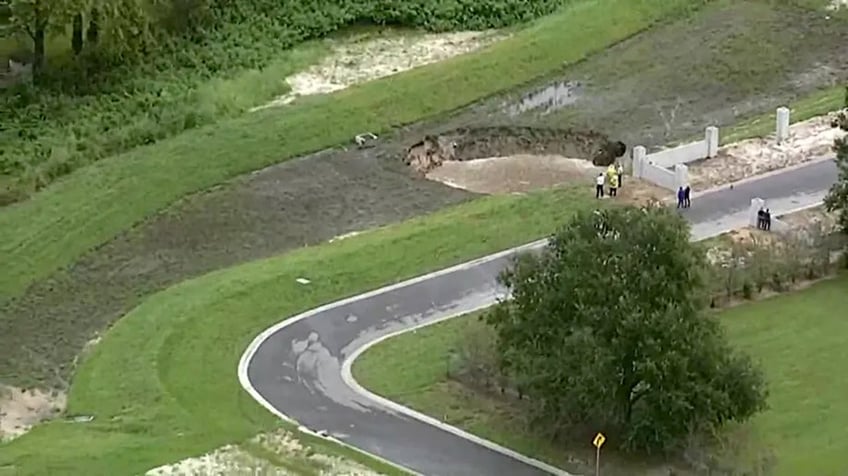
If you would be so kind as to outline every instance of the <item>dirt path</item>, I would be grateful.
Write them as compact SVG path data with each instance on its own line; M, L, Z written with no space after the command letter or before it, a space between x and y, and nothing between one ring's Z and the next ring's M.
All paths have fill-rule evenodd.
M388 76L470 52L507 37L494 31L431 34L394 34L377 37L352 38L342 42L335 40L325 40L332 44L332 53L318 64L305 71L286 78L286 82L292 91L265 105L252 109L257 110L269 107L277 107L293 102L297 97L335 92L359 84Z
M305 447L290 433L284 430L257 435L248 442L247 449L241 446L231 445L224 446L202 456L186 459L173 464L157 467L146 472L144 476L192 476L201 474L206 475L246 475L286 476L294 474L319 474L323 476L376 476L380 474L354 461L324 454ZM280 465L272 464L267 457L270 453ZM250 451L250 447L258 448L262 454L257 456L256 451Z
M0 318L5 326L0 336L0 382L23 387L59 387L73 373L74 361L86 342L151 293L199 274L331 239L336 236L409 218L472 198L474 194L415 176L401 162L407 148L427 135L470 125L519 124L586 127L627 142L646 137L654 145L687 138L701 131L706 120L727 126L746 113L770 111L778 104L831 81L845 64L844 45L848 43L848 27L799 11L769 6L763 3L741 1L705 12L697 19L645 33L569 70L565 79L580 79L585 85L572 105L544 115L539 107L516 115L510 110L525 94L498 97L441 120L412 126L381 136L376 148L329 151L262 170L180 202L166 212L83 257L70 268L32 286L18 301L0 303ZM673 106L676 97L685 99L672 128L658 111ZM776 55L791 40L799 54ZM762 58L767 62L750 67L751 58ZM744 88L760 82L769 86L765 89ZM738 84L736 70L750 78ZM44 357L38 360L26 358L30 353Z

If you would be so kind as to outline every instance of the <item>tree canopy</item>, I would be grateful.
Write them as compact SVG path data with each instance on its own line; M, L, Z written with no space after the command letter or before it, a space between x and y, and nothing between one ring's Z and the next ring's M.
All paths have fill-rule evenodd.
M837 181L831 188L825 199L825 206L829 212L838 212L838 223L841 229L844 233L848 234L848 135L836 140L834 144L833 148L836 153L837 166L839 171ZM838 114L833 125L840 128L848 133L848 86L845 87L845 109Z
M652 451L672 449L695 431L713 429L728 421L743 421L764 408L767 391L763 376L747 357L730 348L716 319L704 313L703 271L706 266L703 250L691 242L687 223L675 213L664 208L619 207L580 214L559 230L543 253L522 255L500 278L513 297L495 307L486 318L496 331L502 367L533 401L537 420L554 433L603 431L624 449Z

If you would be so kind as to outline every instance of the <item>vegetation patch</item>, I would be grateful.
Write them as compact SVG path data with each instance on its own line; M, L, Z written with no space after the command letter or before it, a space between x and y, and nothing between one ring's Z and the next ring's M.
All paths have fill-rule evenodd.
M312 62L320 47L289 54L285 51L306 40L323 37L351 24L392 25L438 31L500 28L523 23L551 13L564 2L560 0L499 0L482 5L473 1L351 2L254 2L236 7L227 2L212 0L193 2L167 1L150 13L143 2L125 0L116 5L90 2L51 5L47 8L26 2L11 2L12 24L26 48L23 57L33 64L37 87L26 85L8 88L0 96L4 133L0 142L0 174L13 177L6 200L23 196L88 163L236 114L284 92L283 78ZM251 77L230 87L250 86L250 94L235 90L227 100L209 95L202 87L217 78L226 79L252 71ZM73 29L66 47L55 51L53 68L43 65L49 34L64 35ZM266 75L260 71L270 66L278 76Z
M246 345L260 332L283 318L326 303L530 241L546 234L560 218L596 202L582 190L562 189L519 196L488 197L430 215L319 246L303 248L278 257L237 266L187 281L150 297L114 325L77 368L68 396L68 414L94 416L88 424L51 421L0 447L0 468L11 468L15 475L37 475L59 471L74 474L138 473L248 439L281 426L279 420L257 404L241 388L234 374ZM295 280L301 276L311 280L308 292Z
M293 157L350 141L353 136L367 130L378 134L391 127L449 111L557 70L565 63L574 63L662 20L692 11L692 2L681 0L605 1L577 2L479 53L469 55L343 91L335 95L312 97L283 110L276 108L250 114L218 126L199 128L153 145L136 148L111 160L103 161L79 171L25 202L0 211L0 261L11 265L0 278L0 296L16 295L34 280L73 262L84 252L103 243L180 198L239 175Z
M846 306L846 275L796 292L723 310L718 317L733 346L750 354L763 369L770 391L767 410L745 425L731 425L717 439L691 439L677 459L633 458L605 447L602 473L612 475L698 474L708 470L715 474L830 474L842 470L842 455L848 446L841 430L848 421L848 411L841 396L847 391L843 382L827 376L848 361L840 340L846 329L844 320L829 310ZM385 341L366 352L354 365L354 375L360 383L376 393L518 451L574 471L589 473L594 469L591 437L550 439L528 420L529 403L513 393L506 395L497 390L498 381L491 379L491 364L497 356L492 329L476 314L449 320ZM824 413L828 423L821 424Z

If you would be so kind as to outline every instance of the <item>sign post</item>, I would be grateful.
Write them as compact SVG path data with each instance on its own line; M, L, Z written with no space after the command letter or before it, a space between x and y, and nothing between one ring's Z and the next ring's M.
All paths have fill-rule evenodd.
M596 470L595 472L596 476L600 476L600 451L601 447L604 443L606 438L602 433L597 433L593 441L593 444L596 448Z

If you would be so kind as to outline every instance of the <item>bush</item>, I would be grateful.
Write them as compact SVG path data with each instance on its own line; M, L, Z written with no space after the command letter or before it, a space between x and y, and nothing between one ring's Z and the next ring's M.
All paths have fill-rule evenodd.
M263 68L281 56L281 52L307 39L322 37L354 23L403 26L435 31L499 28L522 22L553 12L564 0L385 0L374 2L358 0L289 1L227 2L220 0L173 0L161 12L157 50L128 65L121 63L128 57L111 55L107 50L90 51L74 61L59 61L46 71L38 86L20 85L0 92L0 182L10 182L7 192L0 191L6 202L22 197L89 163L227 117L233 117L258 102L282 93L278 76L267 88L250 88L251 94L264 95L233 108L227 99L200 94L198 87L214 78L231 78L240 71Z
M749 242L714 247L709 250L710 264L705 275L708 292L716 307L727 301L727 296L751 299L766 288L779 292L796 280L806 278L806 273L814 272L819 277L832 268L835 252L841 250L848 241L848 237L835 231L834 227L814 223L794 233L783 235L777 240L758 238L755 234ZM451 375L480 388L521 396L520 388L530 388L535 399L517 408L531 416L541 417L536 412L545 408L536 404L540 394L532 388L539 383L533 372L509 372L510 366L498 368L499 350L503 350L503 342L498 346L498 335L494 332L498 325L482 328L476 323L467 328L463 338L463 344L458 353L457 367ZM687 441L708 438L711 442L723 436L712 428L695 425L681 441L685 447ZM736 356L729 363L728 374L720 378L732 379L733 369L744 373L749 365L744 357ZM731 396L746 405L753 405L755 396L740 387L727 386L735 393ZM565 429L556 427L556 421L542 417L543 424L534 426L535 430L557 434L565 433ZM533 336L533 327L524 321L514 321L526 338ZM515 315L514 310L499 308L489 321ZM530 296L533 302L542 304L546 293L542 292ZM832 259L826 265L810 258L824 257L826 253ZM838 256L842 265L848 266L848 253ZM580 379L572 376L568 381L570 385L581 383ZM587 427L571 422L570 427L579 429ZM699 243L697 253L706 251ZM533 265L537 261L531 260L523 266ZM538 345L544 344L544 339L538 339ZM602 353L596 352L592 355L596 357ZM546 280L535 280L542 284ZM570 239L572 246L578 246ZM662 415L654 415L658 420ZM555 272L555 268L546 269ZM700 448L706 445L695 445Z
M702 315L703 255L699 246L689 242L689 228L677 214L665 208L650 209L622 208L580 213L556 234L542 255L525 255L503 274L502 281L514 298L495 306L487 318L496 331L501 364L509 376L526 388L540 426L558 434L589 426L614 436L624 449L653 452L680 448L692 432L712 431L731 421L743 421L764 408L767 391L760 371L746 357L729 347L717 322Z

